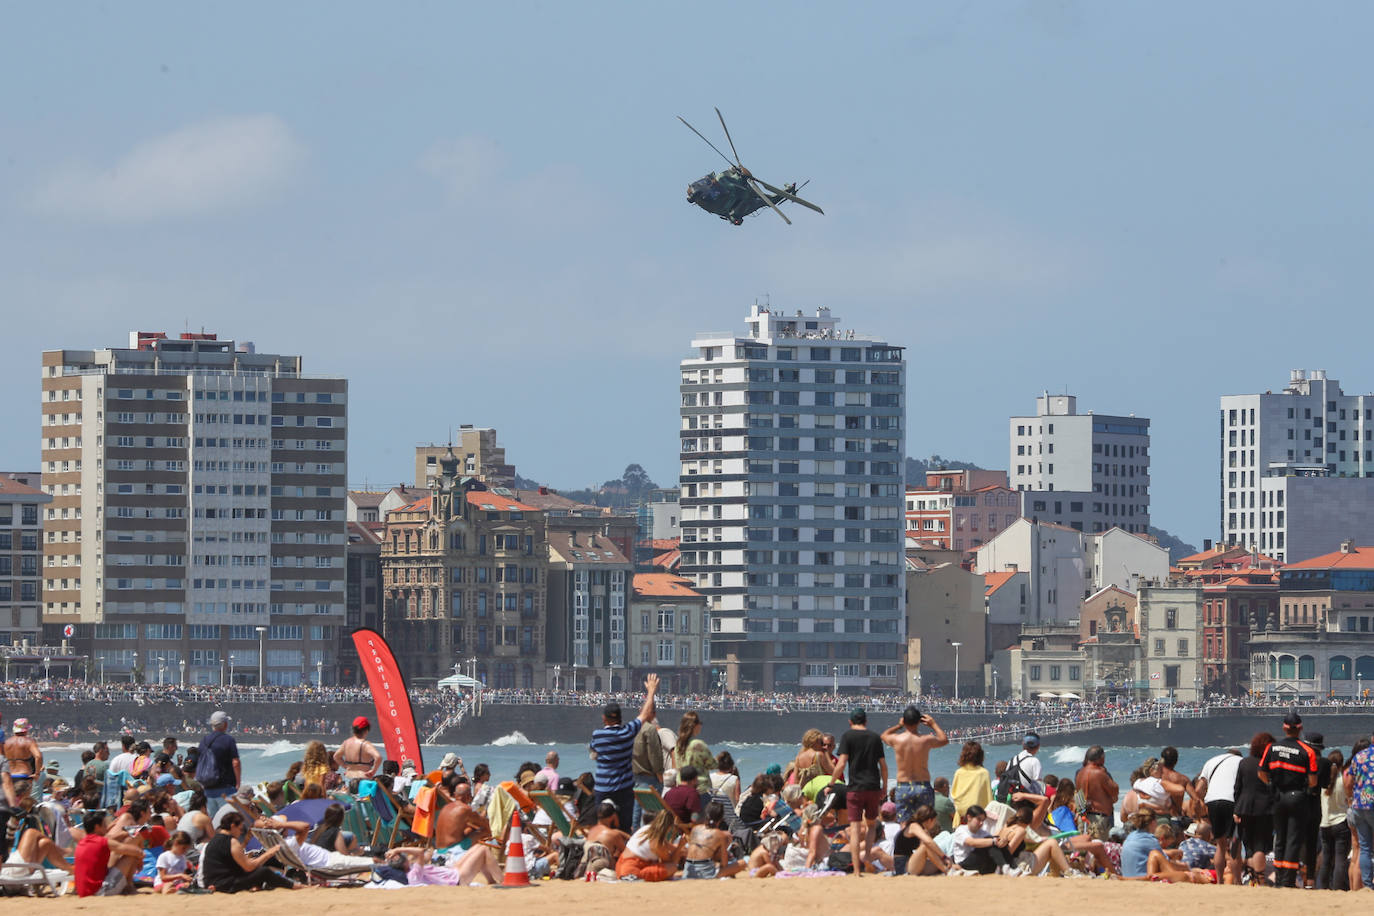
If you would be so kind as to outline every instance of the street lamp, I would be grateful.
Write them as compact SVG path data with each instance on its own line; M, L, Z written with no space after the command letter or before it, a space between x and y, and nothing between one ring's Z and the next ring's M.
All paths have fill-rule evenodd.
M832 696L837 698L838 690L838 665L832 665L832 675L833 679L832 690Z
M575 660L573 664L572 685L572 693L577 694L577 680L578 664Z
M256 630L260 639L259 664L259 674L258 685L261 689L265 684L265 635L267 631L267 627L257 625Z
M727 676L725 671L723 668L718 674L718 685L721 691L721 702L724 704L727 681Z
M137 650L132 650L132 665L130 675L131 682L134 682L138 671L139 659L139 654Z
M322 660L317 660L316 664L317 674L317 689L322 687L322 668L323 664Z
M999 694L998 689L998 669L993 665L992 671L994 691L994 695L993 696L994 700L998 699Z
M230 678L229 680L230 686L233 686L235 678L235 674L234 670L235 666L235 657L231 652L228 656Z
M180 686L184 689L186 685L186 662L184 658L180 658L178 662L180 673Z
M555 681L554 688L555 692L559 692L561 687L561 665L555 665Z
M45 674L45 688L50 686L50 670L51 658L45 655L43 659Z
M955 651L954 678L954 689L953 698L956 703L959 699L959 650L962 644L959 640L951 643Z

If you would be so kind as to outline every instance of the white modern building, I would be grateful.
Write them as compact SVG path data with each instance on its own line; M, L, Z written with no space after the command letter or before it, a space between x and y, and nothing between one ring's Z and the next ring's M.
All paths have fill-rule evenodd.
M842 329L827 308L793 316L754 305L744 334L709 332L692 341L693 355L681 361L681 571L710 602L713 664L723 663L738 673L739 686L765 689L898 687L904 613L903 509L905 366L902 347Z
M1150 477L1149 435L1150 421L1142 417L1078 413L1076 396L1044 394L1036 399L1036 415L1009 418L1009 467L1011 488L1022 492L1022 514L1030 518L1060 524L1083 532L1101 532L1115 526L1132 533L1146 533L1150 523L1149 481Z
M1289 384L1280 392L1223 396L1220 400L1220 488L1219 525L1221 542L1255 549L1284 562L1300 561L1336 549L1342 540L1371 541L1368 526L1374 513L1374 486L1362 479L1374 477L1374 395L1346 395L1337 380L1328 378L1325 370L1291 370Z

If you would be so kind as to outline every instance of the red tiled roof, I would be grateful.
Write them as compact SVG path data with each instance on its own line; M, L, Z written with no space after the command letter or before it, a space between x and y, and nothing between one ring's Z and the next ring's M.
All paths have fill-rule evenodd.
M9 496L24 496L43 495L43 491L32 487L6 475L0 473L0 493Z
M678 548L680 542L678 538L661 538L657 539L650 539L640 542L641 545L645 545L656 551L666 551Z
M681 557L681 551L675 548L655 554L650 562L653 566L669 570L676 569L680 563Z
M432 500L432 496L425 496L425 497L391 511L396 512L429 512Z
M1351 547L1350 552L1338 551L1288 565L1285 569L1316 569L1339 568L1374 569L1374 545L1363 547Z
M984 574L985 584L985 595L991 595L1018 574L1018 571L1002 571Z
M701 593L694 590L686 579L669 573L638 573L633 576L633 589L636 596L649 597L701 597Z
M538 511L533 507L511 498L488 491L472 490L467 492L467 499L469 503L480 509L492 511Z

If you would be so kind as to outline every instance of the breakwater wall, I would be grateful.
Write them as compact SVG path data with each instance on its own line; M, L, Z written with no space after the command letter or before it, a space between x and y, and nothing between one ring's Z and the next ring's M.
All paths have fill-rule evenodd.
M117 734L126 724L144 736L202 736L210 712L223 707L234 719L233 731L243 740L270 739L281 736L319 737L335 743L348 733L348 725L357 714L376 719L371 703L228 703L219 706L206 702L144 704L88 701L46 703L32 708L19 704L7 705L3 715L8 721L23 714L45 729L61 722L71 727L69 740L77 742ZM1280 734L1281 710L1223 712L1207 717L1169 721L1167 714L1150 721L1094 727L1086 723L1070 732L1045 736L1046 746L1101 744L1108 746L1209 746L1246 744L1259 730ZM537 744L585 742L600 723L599 707L522 704L487 704L481 716L470 716L444 737L444 744L485 745L518 731ZM839 735L848 725L843 713L719 710L700 710L706 735L712 743L794 743L811 726ZM1306 733L1323 732L1328 746L1346 746L1374 731L1374 710L1336 711L1305 711ZM944 728L984 730L1001 724L1009 727L1007 743L1015 743L1027 720L986 714L945 714L937 717ZM879 731L896 722L895 714L871 712L869 726ZM683 709L664 707L659 714L660 723L675 728ZM415 711L424 739L424 724L439 708L417 703ZM291 727L298 720L307 720L298 731ZM314 727L320 720L330 724L324 730ZM279 726L284 718L289 726L284 733Z

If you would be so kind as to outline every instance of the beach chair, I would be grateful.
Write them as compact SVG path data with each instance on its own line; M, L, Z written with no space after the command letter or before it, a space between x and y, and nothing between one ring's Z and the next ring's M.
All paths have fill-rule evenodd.
M659 811L666 810L667 806L658 790L651 786L636 786L633 791L637 802L640 808L645 811L656 815Z
M535 790L528 793L532 801L549 816L553 827L565 837L579 836L584 829L574 821L570 821L565 810L555 796L549 791Z
M412 832L412 824L411 819L403 809L403 803L400 797L387 786L384 781L378 781L378 790L386 800L393 810L394 814L390 820L384 820L378 815L371 844L375 849L385 833L384 848L391 848L395 843L398 832L403 828L408 832Z
M272 830L254 828L251 832L264 849L278 849L276 859L285 867L304 874L308 883L317 883L324 885L334 882L345 882L363 874L371 874L373 866L351 866L343 868L312 868L304 863L292 848L284 842L282 835Z
M41 864L7 861L0 868L0 888L24 888L31 894L40 894L45 887L56 897L65 894L68 877L66 873L55 869L47 869Z

